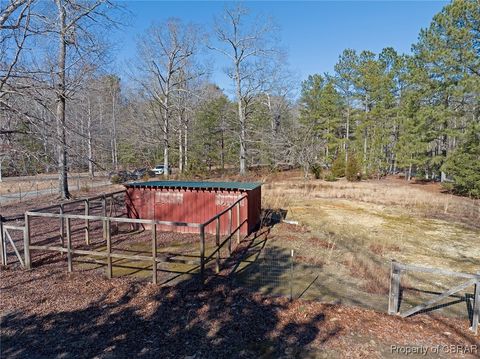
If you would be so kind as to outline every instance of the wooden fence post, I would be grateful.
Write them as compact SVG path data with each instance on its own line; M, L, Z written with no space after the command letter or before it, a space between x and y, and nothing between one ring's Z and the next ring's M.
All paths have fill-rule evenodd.
M4 230L3 225L3 218L0 214L0 251L1 261L1 265L7 265L6 247Z
M240 202L238 202L237 205L237 224L238 228L237 233L237 244L241 243L240 242L240 233L241 229L240 220L241 219L240 212Z
M30 221L29 217L26 213L25 215L25 219L24 236L24 255L25 269L29 270L31 269L31 265L30 244Z
M157 284L157 264L156 260L157 254L157 226L154 222L154 224L152 224L152 277L153 275L152 280L154 284Z
M217 253L216 251L216 273L219 273L220 269L220 247L219 249L220 243L220 220L218 216L216 219L216 231L215 236Z
M60 210L59 208L60 218L60 236L62 247L64 247L64 235L65 231L64 226L64 216L63 218L64 210L64 205L62 204L60 204Z
M104 194L102 197L102 216L105 217L106 217L106 197ZM103 222L103 240L106 240L107 236L106 222L104 220Z
M398 314L399 306L400 288L401 272L395 260L392 260L391 264L390 285L389 297L388 314L392 315L394 314Z
M89 219L85 219L85 241L87 245L90 245L89 230ZM85 199L85 216L89 216L89 199Z
M106 218L104 221L104 226L106 235L107 249L107 276L110 280L112 277L112 267L111 246L111 242L110 225L110 221Z
M205 226L201 224L200 229L200 279L202 286L204 283L204 278L205 272L204 274L205 264L204 262L205 258Z
M66 227L67 247L67 260L68 272L72 272L73 268L72 261L72 254L71 249L72 251L71 232L71 221L69 217L65 218L66 223Z
M232 248L232 238L231 240L232 234L232 209L230 209L228 213L228 239L228 250L229 256L231 256Z
M478 272L479 278L478 277L475 285L473 313L472 322L472 326L471 330L477 335L478 333L480 317L480 272Z

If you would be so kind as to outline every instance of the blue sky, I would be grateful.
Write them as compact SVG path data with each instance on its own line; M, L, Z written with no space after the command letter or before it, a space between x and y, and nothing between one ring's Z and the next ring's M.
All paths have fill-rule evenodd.
M364 49L379 52L382 48L391 46L401 53L409 53L411 45L416 41L420 29L428 26L432 18L448 2L440 1L308 1L304 2L298 1L246 1L242 3L252 11L271 16L279 27L283 47L287 50L290 67L301 79L305 79L309 74L331 72L341 52L346 48L352 48L360 51ZM154 22L160 22L171 17L177 17L184 21L201 24L208 29L214 15L220 13L229 2L215 1L208 2L200 1L128 1L122 3L131 11L130 26L117 35L119 47L115 55L118 68L127 60L135 57L137 37ZM219 59L211 79L227 90L231 86L222 70L223 64Z

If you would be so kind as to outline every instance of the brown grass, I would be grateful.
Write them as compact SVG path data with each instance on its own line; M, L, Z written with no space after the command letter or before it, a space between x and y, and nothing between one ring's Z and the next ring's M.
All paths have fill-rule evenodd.
M386 179L378 181L349 182L342 180L335 182L329 182L321 180L304 181L299 178L290 178L270 187L269 191L270 195L269 201L275 202L278 208L289 204L288 193L308 198L331 199L344 199L387 206L395 206L404 208L419 216L458 221L480 229L480 200L457 196L451 194L443 193L440 184L421 185L393 179Z
M348 258L341 263L349 269L351 276L364 280L360 287L368 293L375 294L389 294L389 282L390 274L386 267L378 264L372 261L368 262L349 253Z

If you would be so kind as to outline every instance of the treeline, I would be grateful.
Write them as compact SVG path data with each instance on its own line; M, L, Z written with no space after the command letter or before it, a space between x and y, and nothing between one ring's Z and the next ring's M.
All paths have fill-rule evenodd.
M413 175L421 179L453 179L455 188L459 193L476 196L480 195L480 32L480 4L475 1L454 1L435 16L430 26L419 34L418 42L412 46L412 55L400 55L392 48L385 48L378 54L367 51L357 52L350 49L345 50L341 55L332 74L310 76L302 85L302 93L300 101L300 120L323 142L321 160L328 166L348 161L350 155L361 164L361 170L364 176L377 176L404 171L408 180Z
M67 171L108 171L162 164L173 167L176 174L204 173L212 169L236 168L244 175L251 166L300 166L306 174L333 179L346 175L349 180L403 172L409 178L452 180L455 192L480 197L480 5L474 0L454 1L435 16L429 27L420 33L411 55L398 54L392 47L377 53L347 49L340 56L333 73L316 74L299 84L289 70L278 41L274 23L239 6L232 7L217 15L210 30L174 19L152 25L139 40L136 58L129 65L127 79L104 69L112 47L108 43L108 31L121 25L124 10L105 1L97 2L16 0L1 9L0 23L2 54L0 58L1 159L3 175L17 175L59 171L59 195L68 197ZM224 72L232 81L232 91L226 92L211 81L212 59L222 58L229 64Z

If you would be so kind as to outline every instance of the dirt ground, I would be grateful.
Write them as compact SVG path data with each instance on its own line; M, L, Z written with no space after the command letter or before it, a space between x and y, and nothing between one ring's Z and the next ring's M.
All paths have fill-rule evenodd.
M266 223L261 231L242 241L230 258L224 253L223 271L218 275L210 274L204 287L200 286L195 265L178 263L169 268L189 272L162 286L150 284L151 267L149 263L122 261L114 262L114 279L106 280L104 263L84 263L90 258L80 257L75 258L73 273L67 273L65 256L38 254L32 271L20 271L15 264L1 269L1 356L8 358L130 358L134 357L157 358L404 358L406 350L424 351L412 357L443 358L480 357L480 338L469 331L468 307L471 288L445 300L446 305L427 313L404 319L386 314L390 259L472 273L480 270L480 215L479 202L446 194L435 184L423 185L407 184L396 179L358 183L313 181L304 182L298 172L263 177L263 207L286 211L286 218L299 224ZM403 289L402 311L451 285L450 279L406 273L402 281ZM197 247L195 236L164 233L159 238L159 252L196 257ZM113 238L115 249L149 253L149 232L133 235L126 232ZM1 213L13 214L39 204L31 202L0 209ZM73 242L82 245L81 231L77 231ZM40 225L56 233L56 226L45 222ZM207 255L213 248L213 241L207 238ZM100 250L105 243L99 240L94 243ZM169 275L160 273L160 279L170 279Z
M109 280L98 270L83 270L76 268L73 273L66 273L64 259L42 265L29 272L6 269L1 271L2 357L7 358L161 358L295 358L400 358L405 356L395 351L399 348L425 348L429 353L424 357L437 358L477 357L480 342L465 329L468 324L466 320L452 319L429 315L420 315L408 320L363 308L298 299L291 301L284 297L266 297L234 285L231 280L221 277L212 277L203 288L199 286L197 277L186 279L173 286L157 286L130 276L119 277ZM458 346L463 353L453 355L448 351Z

